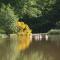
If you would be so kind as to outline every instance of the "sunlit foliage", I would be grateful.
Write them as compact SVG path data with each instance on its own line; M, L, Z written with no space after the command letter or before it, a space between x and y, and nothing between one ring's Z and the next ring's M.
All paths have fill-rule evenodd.
M17 50L19 51L20 50L24 50L29 47L29 46L31 42L32 41L30 35L31 37L31 30L28 26L28 25L23 22L17 22L17 26L19 30L18 35L18 43Z

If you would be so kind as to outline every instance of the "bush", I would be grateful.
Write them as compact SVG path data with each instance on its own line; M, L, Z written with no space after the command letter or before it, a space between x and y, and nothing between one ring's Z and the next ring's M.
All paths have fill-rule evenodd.
M0 25L2 29L6 31L7 34L14 33L18 32L17 31L17 28L16 23L18 19L14 12L14 11L11 7L10 5L2 5L1 9L0 10Z
M53 35L60 34L60 29L52 29L47 33Z
M17 27L20 29L18 33L18 39L19 43L17 47L18 52L19 50L22 51L29 47L31 42L32 42L32 38L31 40L32 36L31 33L32 35L31 30L28 25L23 22L17 22Z

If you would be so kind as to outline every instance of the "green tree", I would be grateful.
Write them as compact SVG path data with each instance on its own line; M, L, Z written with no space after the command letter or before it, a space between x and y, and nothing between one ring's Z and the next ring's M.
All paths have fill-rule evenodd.
M30 18L30 16L33 17L39 17L51 10L52 10L54 3L55 5L56 0L29 0L26 2L25 3L22 9L22 13L28 15Z
M10 5L14 7L16 12L19 16L20 17L24 17L22 16L28 15L30 17L39 17L43 15L41 14L44 14L49 11L52 10L54 3L55 5L56 0L10 0L4 1L6 0L2 0L0 1L1 3L10 4L8 3L12 4Z
M10 5L7 5L7 6L3 4L3 5L0 10L0 25L1 29L4 29L8 35L8 33L16 33L17 31L16 22L18 21L18 17L16 16L13 9L12 9Z
M49 27L48 25L50 24L51 25L52 24L52 25L55 25L56 22L57 20L60 20L60 17L59 16L60 16L59 10L60 11L60 7L59 6L60 5L60 1L59 0L7 0L5 1L5 0L1 0L0 3L3 3L6 4L6 5L10 3L12 7L14 7L14 10L16 12L16 14L18 14L19 15L19 18L22 18L22 19L24 22L27 22L30 26L34 26L32 28L34 31L36 30L34 29L37 26L37 28L36 28L38 33L38 29L37 28L40 28L41 31L43 31L42 29L43 29L43 26L44 26L44 30L45 30L46 26ZM52 26L50 26L51 28ZM59 18L59 19L58 19ZM48 21L48 22L47 22ZM47 23L46 22L47 22ZM37 25L38 25L38 26ZM55 26L54 26L55 27ZM41 28L40 27L41 27ZM50 29L50 28L49 29Z

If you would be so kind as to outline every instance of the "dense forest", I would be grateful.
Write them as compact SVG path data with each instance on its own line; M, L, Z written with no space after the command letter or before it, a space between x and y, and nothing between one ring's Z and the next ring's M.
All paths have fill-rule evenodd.
M15 14L19 17L19 21L23 21L23 22L27 23L32 30L33 33L43 32L47 32L51 29L60 29L60 0L0 0L0 11L1 14L0 14L0 19L1 19L1 15L2 14L3 16L5 14L3 14L1 12L1 8L2 10L4 6L10 7L8 9L10 8L10 11L13 10ZM11 15L13 16L13 12ZM9 11L8 13L10 13Z

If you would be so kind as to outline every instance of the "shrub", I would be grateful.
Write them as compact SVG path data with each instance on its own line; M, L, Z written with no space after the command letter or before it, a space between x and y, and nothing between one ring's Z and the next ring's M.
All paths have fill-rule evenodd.
M17 26L20 29L18 33L18 41L20 42L18 43L17 49L19 51L19 50L22 51L22 50L25 50L26 48L28 48L31 42L32 41L31 38L32 36L31 36L31 29L28 27L28 25L23 22L17 22ZM30 36L31 36L31 37Z
M52 29L47 33L53 35L60 34L60 29Z

